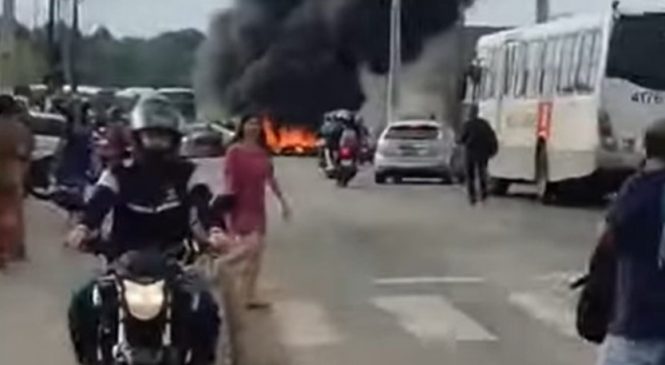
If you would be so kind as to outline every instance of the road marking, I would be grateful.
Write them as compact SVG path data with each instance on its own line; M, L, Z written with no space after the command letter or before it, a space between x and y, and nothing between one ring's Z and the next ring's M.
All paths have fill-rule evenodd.
M290 301L281 301L275 304L275 316L280 333L280 340L284 345L296 348L308 348L335 344L341 342L342 337L330 320L324 308L315 302L296 300Z
M517 292L509 295L509 302L524 311L528 315L552 327L562 334L572 337L577 337L575 325L575 311L571 299L563 295L529 292Z
M560 283L566 283L585 274L581 271L570 271L560 271L539 275L534 278L535 281L554 281Z
M390 296L373 298L372 303L377 307L397 317L400 324L403 328L423 342L427 343L437 341L494 341L498 339L481 325L456 308L442 296L423 295L421 296Z
M421 277L407 277L385 278L377 279L374 281L375 285L387 286L390 285L402 285L425 284L477 284L486 282L486 279L481 277L460 277L444 276L440 277L430 276L425 276Z

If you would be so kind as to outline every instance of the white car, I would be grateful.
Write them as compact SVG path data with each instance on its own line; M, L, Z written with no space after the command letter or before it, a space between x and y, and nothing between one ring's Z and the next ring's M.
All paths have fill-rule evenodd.
M437 178L446 183L451 181L450 161L454 146L454 134L450 128L446 127L443 123L431 120L404 120L389 125L382 133L379 139L375 156L375 183L383 184L391 177L396 183L407 177L428 178Z

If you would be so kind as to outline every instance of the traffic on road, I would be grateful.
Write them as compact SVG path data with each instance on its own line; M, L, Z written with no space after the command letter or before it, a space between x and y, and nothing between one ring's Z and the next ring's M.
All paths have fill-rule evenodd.
M0 363L68 365L337 365L341 364L664 365L665 361L665 114L659 70L652 65L663 51L657 35L665 32L665 11L656 7L633 9L616 2L602 14L572 14L517 28L485 29L472 37L473 55L443 83L432 74L445 57L428 57L431 43L455 55L465 47L448 43L469 2L455 2L454 9L423 1L375 5L351 0L328 7L310 0L297 5L234 4L220 14L185 62L172 53L173 70L187 61L193 78L190 84L154 82L99 81L71 64L65 73L50 59L46 84L16 85L0 93L0 316ZM197 37L194 31L159 35L156 48L130 37L119 42L160 52ZM379 49L363 27L372 21L390 23L382 35L390 49ZM112 34L98 31L81 45L105 40L107 51L118 45ZM427 98L417 85L440 86ZM137 79L141 74L125 64L119 69ZM96 49L100 62L118 58ZM438 19L432 11L455 14ZM95 79L100 86L77 85Z

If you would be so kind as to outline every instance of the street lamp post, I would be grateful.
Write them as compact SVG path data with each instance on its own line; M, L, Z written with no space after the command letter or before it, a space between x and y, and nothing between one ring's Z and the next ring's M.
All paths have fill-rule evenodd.
M392 0L390 23L390 42L389 69L386 94L386 123L390 124L394 122L396 118L396 110L398 109L400 96L399 94L400 84L399 78L401 69L401 21L402 5L401 0Z
M547 21L549 17L550 9L550 7L549 0L535 0L537 1L536 6L536 22L538 23L542 23Z
M0 87L3 92L13 92L13 86L12 75L15 71L13 69L15 65L16 42L15 37L16 24L15 17L15 0L3 0L2 26L0 30L0 66Z
M72 0L72 25L69 48L69 65L68 63L71 90L74 95L78 90L78 77L76 64L78 52L79 38L79 12L80 0Z

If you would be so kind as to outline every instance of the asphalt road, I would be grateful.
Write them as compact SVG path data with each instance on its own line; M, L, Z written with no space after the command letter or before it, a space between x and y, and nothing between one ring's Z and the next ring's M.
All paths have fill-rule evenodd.
M574 293L568 292L565 282L583 269L603 210L596 208L542 207L520 196L491 201L485 206L469 207L459 187L432 184L374 185L369 171L364 172L346 189L339 189L319 175L312 160L286 159L277 162L278 173L294 207L295 215L290 223L281 222L277 214L272 214L263 294L276 304L270 312L251 314L246 343L251 353L251 365L435 365L446 364L473 365L565 365L594 363L595 349L576 338L573 326ZM30 201L29 213L31 262L14 267L8 274L0 276L0 364L55 365L73 364L65 328L67 300L72 290L90 276L96 261L62 249L60 243L67 226L61 213L43 204ZM212 181L219 162L205 162Z

